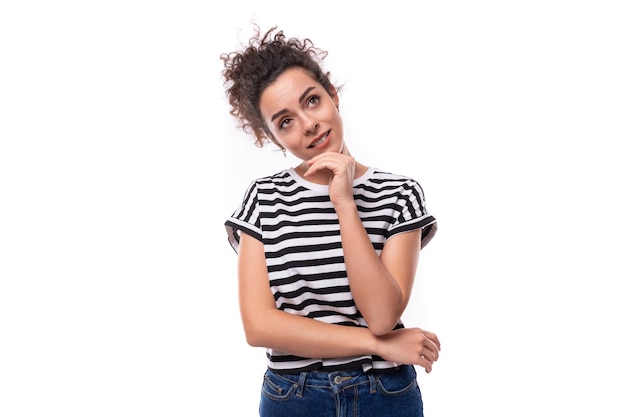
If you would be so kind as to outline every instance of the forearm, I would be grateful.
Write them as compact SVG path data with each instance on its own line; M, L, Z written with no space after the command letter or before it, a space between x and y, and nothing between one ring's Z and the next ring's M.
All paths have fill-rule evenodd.
M406 304L401 289L389 272L374 249L357 211L356 206L352 207L347 206L337 211L339 220L344 256L350 287L356 304L371 330L374 334L381 335L387 333L393 329L398 322Z
M346 357L350 356L378 354L377 350L378 346L376 337L366 328L331 324L305 317L290 314L273 308L263 313L263 319L256 318L248 321L244 320L244 328L247 340L251 346L271 348L303 357Z
M242 232L240 243L238 270L239 282L239 306L246 339L250 345L275 349L304 357L342 357L377 353L374 347L375 338L367 328L331 324L278 310L268 283L267 266L262 242Z
M263 315L264 321L254 320L256 328L244 325L249 344L253 346L271 348L294 355L311 358L334 358L367 355L378 355L389 361L405 364L414 364L422 366L429 372L432 368L432 363L437 360L440 347L439 341L436 335L418 328L406 328L393 331L383 336L375 336L367 328L346 326L325 323L317 320L291 314L275 309Z
M432 363L437 360L440 345L436 335L418 328L405 328L393 331L381 336L376 336L366 328L346 326L326 323L306 317L298 316L274 309L263 314L263 320L256 320L244 325L248 342L251 346L271 348L294 355L312 358L334 358L367 355L378 355L389 361L405 364L416 364L424 367L428 373L432 368Z

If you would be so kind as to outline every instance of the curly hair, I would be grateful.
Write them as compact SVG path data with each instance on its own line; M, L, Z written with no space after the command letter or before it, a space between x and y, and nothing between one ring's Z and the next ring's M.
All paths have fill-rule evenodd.
M255 25L255 33L246 46L240 51L225 53L220 56L225 68L222 72L229 102L231 107L230 112L238 121L238 127L247 133L253 134L256 146L261 147L271 141L276 143L262 119L259 107L260 95L272 83L287 69L294 67L300 67L308 71L314 79L318 81L329 94L333 95L334 90L330 80L330 73L323 70L321 64L328 52L318 48L308 39L286 38L282 30L278 32L276 27L269 29L265 34L261 35L260 28Z

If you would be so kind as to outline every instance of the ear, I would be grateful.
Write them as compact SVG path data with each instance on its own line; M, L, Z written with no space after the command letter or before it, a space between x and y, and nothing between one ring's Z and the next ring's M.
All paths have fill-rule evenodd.
M334 102L336 107L339 108L339 97L337 89L331 83L330 88L330 90L331 96Z

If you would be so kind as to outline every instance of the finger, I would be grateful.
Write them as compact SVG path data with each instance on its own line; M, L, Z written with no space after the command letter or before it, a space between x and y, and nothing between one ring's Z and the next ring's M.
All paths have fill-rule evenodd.
M332 172L336 175L340 175L346 171L344 165L335 161L329 160L323 159L325 160L319 160L312 163L308 163L308 168L304 175L310 175L319 171L326 169Z
M431 362L435 362L438 360L439 356L437 351L435 351L428 349L424 349L421 353L423 357L430 361Z
M334 172L338 171L338 164L326 159L315 158L307 161L308 168L304 175L309 175L315 173L324 169L328 169Z
M422 355L426 356L429 359L434 362L438 359L439 355L439 350L437 344L429 338L426 334L422 334L423 339L422 344L423 348Z
M430 373L432 370L432 362L430 361L426 358L422 356L418 359L416 364L419 366L423 367L425 369L426 373Z
M439 356L439 354L435 347L434 343L430 342L432 341L426 341L428 342L424 342L423 349L421 349L419 353L422 356L431 362L434 362L438 360Z
M325 152L327 153L320 154L306 161L307 165L311 166L323 161L331 162L339 166L347 166L353 163L353 158L334 152Z
M424 331L423 329L423 333L433 342L434 342L437 347L437 350L441 350L441 346L440 342L438 338L434 333L428 331Z

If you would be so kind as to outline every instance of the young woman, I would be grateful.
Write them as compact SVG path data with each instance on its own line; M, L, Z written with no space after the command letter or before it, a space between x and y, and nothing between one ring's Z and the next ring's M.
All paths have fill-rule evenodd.
M222 55L225 84L232 111L243 130L253 135L258 146L273 144L303 161L299 165L253 181L245 193L241 206L225 222L229 240L238 255L239 303L247 343L267 349L268 368L263 381L260 408L261 417L336 416L423 416L422 400L413 365L422 366L428 373L439 356L440 342L434 333L418 328L404 328L401 317L410 297L421 248L435 235L436 219L426 211L422 187L413 179L363 165L351 155L344 135L338 91L320 65L326 54L307 39L287 38L275 28L263 33L258 30L244 49Z

